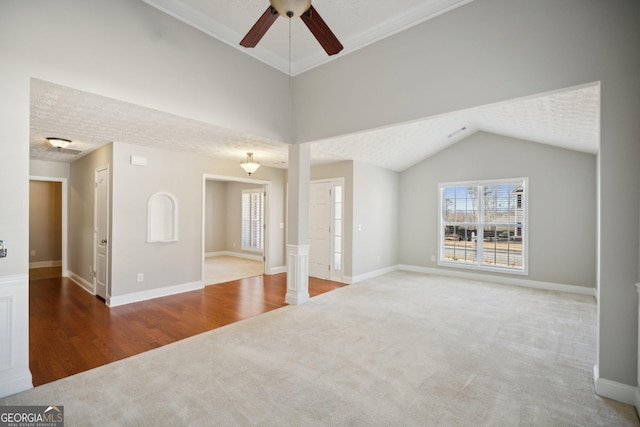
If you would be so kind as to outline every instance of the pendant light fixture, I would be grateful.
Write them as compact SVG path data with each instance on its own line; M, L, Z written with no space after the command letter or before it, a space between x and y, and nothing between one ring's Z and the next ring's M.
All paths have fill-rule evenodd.
M249 152L248 154L247 152L247 157L245 162L241 162L241 166L244 170L244 171L248 173L249 176L257 170L260 166L260 164L254 161L253 155L254 154Z

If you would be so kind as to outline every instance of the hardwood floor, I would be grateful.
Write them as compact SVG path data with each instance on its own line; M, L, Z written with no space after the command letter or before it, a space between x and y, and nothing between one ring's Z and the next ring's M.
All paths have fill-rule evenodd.
M174 342L201 333L284 306L286 287L286 274L253 277L206 287L204 289L112 308L107 307L101 299L86 292L68 278L54 277L49 274L30 274L30 338L30 366L34 387ZM341 287L345 284L309 278L309 292L311 297Z

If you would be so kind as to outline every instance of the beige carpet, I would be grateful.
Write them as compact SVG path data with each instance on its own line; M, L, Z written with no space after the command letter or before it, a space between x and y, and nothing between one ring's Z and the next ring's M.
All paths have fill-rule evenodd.
M303 305L286 307L43 386L0 401L2 405L16 404L65 405L66 426L108 425L337 426L639 426L635 408L595 396L592 387L592 368L595 362L596 307L593 298L404 272L397 272L321 295Z
M217 284L254 276L262 275L264 271L264 265L262 261L257 261L231 256L217 256L205 258L204 279L205 285Z

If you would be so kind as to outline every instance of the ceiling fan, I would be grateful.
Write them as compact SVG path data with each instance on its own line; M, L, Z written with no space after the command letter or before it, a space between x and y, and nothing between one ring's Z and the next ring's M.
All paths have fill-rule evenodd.
M329 55L334 55L340 52L344 48L340 42L312 5L310 0L269 0L271 4L242 40L239 44L248 48L255 47L267 31L275 21L279 15L289 18L293 18L300 17L305 24L327 53Z

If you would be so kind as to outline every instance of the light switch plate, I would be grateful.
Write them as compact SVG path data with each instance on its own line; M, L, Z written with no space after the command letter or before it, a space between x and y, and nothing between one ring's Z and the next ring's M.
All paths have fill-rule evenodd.
M6 246L7 244L5 240L0 240L0 258L6 257L7 255L7 248Z

